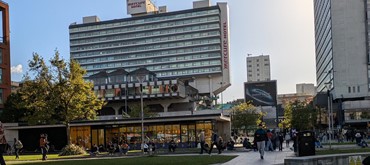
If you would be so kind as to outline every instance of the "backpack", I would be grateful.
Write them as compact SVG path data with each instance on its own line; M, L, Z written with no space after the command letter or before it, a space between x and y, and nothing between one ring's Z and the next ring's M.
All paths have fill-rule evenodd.
M20 149L23 148L23 145L20 140L18 140L15 145L16 149Z

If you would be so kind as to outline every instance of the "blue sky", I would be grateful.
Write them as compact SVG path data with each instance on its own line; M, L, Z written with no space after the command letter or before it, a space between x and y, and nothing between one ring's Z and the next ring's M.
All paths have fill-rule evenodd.
M279 94L295 93L295 85L299 83L315 83L315 62L313 12L312 0L212 0L213 6L218 2L228 2L230 10L230 52L232 85L223 93L224 101L230 101L234 99L243 98L243 83L247 81L246 62L246 54L261 55L270 55L272 79L277 80ZM129 17L126 13L126 0L21 0L4 0L9 4L10 12L10 20L11 64L13 68L12 75L12 81L20 81L28 69L27 65L34 51L46 59L52 58L56 48L64 58L69 60L69 36L68 27L72 22L82 23L82 17L96 15L102 20L119 19ZM169 11L188 9L192 8L192 0L153 0L157 6L167 5Z

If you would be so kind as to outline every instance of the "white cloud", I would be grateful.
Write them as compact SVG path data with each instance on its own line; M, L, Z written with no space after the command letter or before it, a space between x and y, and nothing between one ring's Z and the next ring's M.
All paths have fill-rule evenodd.
M23 72L23 68L21 64L16 65L18 66L12 66L11 69L11 73L22 73Z

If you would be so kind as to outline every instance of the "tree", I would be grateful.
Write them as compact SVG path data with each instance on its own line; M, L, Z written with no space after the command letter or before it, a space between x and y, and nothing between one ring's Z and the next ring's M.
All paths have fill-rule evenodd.
M255 128L261 121L261 119L263 115L263 113L258 113L255 106L254 106L250 103L242 103L238 105L233 107L232 110L232 125L234 129L243 129L247 130L253 128Z
M311 103L304 102L302 101L297 100L295 101L290 103L285 107L284 118L283 124L284 128L295 128L299 130L305 130L314 128L315 125L317 120L317 116L316 111L313 107Z
M23 102L19 93L12 93L12 94L8 96L7 100L4 104L4 108L0 119L2 122L21 122L25 115L26 110L23 105Z
M35 53L33 55L33 59L29 61L29 68L31 73L34 73L35 79L31 80L30 76L26 75L23 86L18 93L20 93L25 106L27 109L25 119L30 124L54 124L60 122L65 123L67 130L68 144L69 142L69 123L74 120L88 120L95 119L97 110L100 110L104 104L104 101L98 99L93 91L93 84L84 80L83 77L87 72L81 68L77 62L72 60L68 63L63 59L60 58L57 50L54 56L50 61L50 66L47 65L42 57Z
M129 106L130 110L131 111L127 114L129 114L131 118L140 118L141 116L141 103L135 103L137 104L133 104ZM153 117L157 116L157 114L152 112L151 113L149 107L144 104L143 107L144 118L145 117Z

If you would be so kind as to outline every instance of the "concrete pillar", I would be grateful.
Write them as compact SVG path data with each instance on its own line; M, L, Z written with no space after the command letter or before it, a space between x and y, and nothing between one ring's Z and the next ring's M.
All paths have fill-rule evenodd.
M168 107L172 104L170 103L161 103L162 108L163 106L164 112L168 112Z
M115 110L115 115L119 115L119 110L120 106L116 105L112 105L114 106L110 106Z

